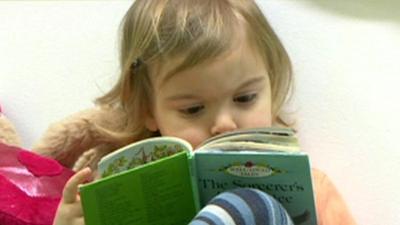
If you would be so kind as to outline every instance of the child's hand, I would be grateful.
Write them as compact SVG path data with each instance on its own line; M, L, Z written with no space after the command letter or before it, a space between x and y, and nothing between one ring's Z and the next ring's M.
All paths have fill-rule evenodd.
M53 224L54 225L85 225L84 221L83 212L81 204L80 197L78 193L78 186L91 178L92 173L90 168L84 168L76 173L76 174L69 179L64 188L63 192L63 196L58 207Z

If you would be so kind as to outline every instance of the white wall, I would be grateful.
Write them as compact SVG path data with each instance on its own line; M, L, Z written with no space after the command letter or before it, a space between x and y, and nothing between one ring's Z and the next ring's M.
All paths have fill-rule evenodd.
M294 109L296 109L301 140L305 150L311 154L315 166L322 169L329 174L345 197L357 220L361 225L399 224L400 214L399 175L400 147L395 144L400 135L399 124L400 104L396 97L400 95L400 65L398 61L400 57L400 0L372 1L359 0L343 1L303 1L261 0L262 5L271 22L278 32L292 57L297 81Z
M396 225L400 219L400 196L397 192L400 188L399 174L400 154L396 141L400 134L398 116L400 109L397 98L400 94L400 64L396 62L400 56L400 2L396 0L369 1L365 0L338 1L276 0L258 0L291 55L295 71L297 88L290 109L296 111L299 133L304 150L310 153L314 165L329 174L343 194L360 225ZM117 71L117 25L130 4L130 1L28 1L0 2L0 102L6 115L13 121L21 135L25 147L29 148L51 122L92 105L91 101L110 86Z
M124 13L131 3L127 1L112 2L108 1L26 1L4 2L0 1L0 102L3 106L5 113L13 120L22 136L24 146L29 147L44 131L51 121L58 120L71 113L90 106L93 99L101 93L97 86L104 84L111 84L111 77L115 76L117 69L117 28Z

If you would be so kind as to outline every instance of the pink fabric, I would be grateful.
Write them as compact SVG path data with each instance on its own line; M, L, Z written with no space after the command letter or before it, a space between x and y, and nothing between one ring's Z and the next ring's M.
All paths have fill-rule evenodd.
M0 225L51 225L59 202L61 198L63 188L66 182L74 173L69 169L62 167L57 161L37 155L29 151L16 147L10 146L0 143Z
M63 170L63 168L56 160L48 158L43 158L43 157L28 151L20 151L18 155L18 159L33 175L38 177L43 176L56 176L61 174Z

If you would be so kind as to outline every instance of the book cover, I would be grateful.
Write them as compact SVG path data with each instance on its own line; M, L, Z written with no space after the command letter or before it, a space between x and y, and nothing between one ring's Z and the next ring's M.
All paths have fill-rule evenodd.
M80 189L86 224L113 224L146 225L165 224L186 225L195 216L196 212L212 198L223 191L240 187L246 187L257 188L270 194L283 204L296 224L317 225L309 159L306 154L298 151L298 144L293 132L286 129L265 128L237 131L214 137L202 144L200 148L193 151L189 143L179 138L165 137L152 138L129 145L106 156L99 162L99 171L103 178L92 183L83 185Z
M106 177L95 182L81 186L80 192L86 225L179 225L187 225L196 213L195 203L190 175L188 158L186 152L181 152L176 154L144 165L138 168L127 170L114 175Z
M261 190L271 195L282 204L296 224L313 225L317 225L315 203L311 179L311 175L308 156L303 153L292 153L272 151L259 152L250 151L238 153L239 152L203 152L199 151L194 157L196 169L198 193L199 193L200 205L203 206L216 195L224 191L241 187L254 188Z

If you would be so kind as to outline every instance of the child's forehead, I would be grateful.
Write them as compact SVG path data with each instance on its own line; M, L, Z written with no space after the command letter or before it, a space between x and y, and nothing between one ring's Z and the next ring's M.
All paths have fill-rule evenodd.
M257 47L250 37L248 39L245 29L238 29L238 32L229 40L229 44L224 48L222 48L211 53L202 52L200 47L194 51L184 52L180 52L170 55L162 56L152 62L149 68L149 72L151 76L152 83L155 84L161 85L177 74L183 71L192 69L193 68L199 66L206 68L211 64L215 63L215 62L225 58L230 55L234 52L237 52L243 48L247 48L247 52L244 54L250 54L255 57L262 58L261 49Z
M228 50L212 57L206 58L202 61L190 64L191 63L190 58L179 56L156 62L150 68L150 75L153 87L156 88L160 88L170 81L170 80L177 81L177 76L181 77L191 77L191 75L202 76L206 76L210 74L226 74L226 76L236 73L246 74L251 73L259 73L260 69L263 73L267 73L267 71L264 60L259 53L246 42L242 42Z

